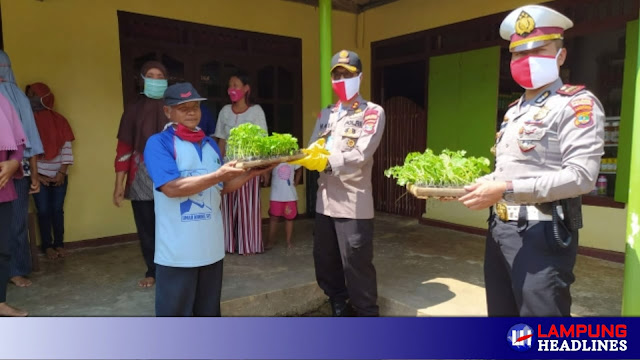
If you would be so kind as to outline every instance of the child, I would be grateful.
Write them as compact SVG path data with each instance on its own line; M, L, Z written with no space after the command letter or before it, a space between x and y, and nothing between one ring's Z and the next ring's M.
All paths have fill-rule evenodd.
M286 163L282 163L273 169L271 179L271 186L270 207L269 211L270 217L270 226L268 242L265 248L268 249L272 248L276 242L275 235L277 222L279 217L284 217L286 221L285 230L286 228L286 239L288 248L292 248L291 240L293 225L293 220L297 215L297 194L295 186L299 184L302 174L300 165L291 165Z

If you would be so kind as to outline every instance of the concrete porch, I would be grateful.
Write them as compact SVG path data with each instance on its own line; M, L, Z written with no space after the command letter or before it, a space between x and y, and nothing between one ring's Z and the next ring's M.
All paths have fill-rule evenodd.
M386 316L486 316L482 267L484 241L483 237L418 224L417 220L378 213L375 224L375 263L377 267L381 313ZM73 251L69 257L54 262L41 258L42 271L31 276L34 283L30 288L19 288L9 284L8 303L28 310L32 316L154 316L154 289L139 289L136 283L144 273L144 263L137 243L124 244ZM299 220L294 225L294 249L287 251L283 239L268 253L247 257L227 254L224 265L223 316L294 316L304 314L318 316L327 313L322 311L325 297L315 283L312 254L312 220ZM573 312L577 316L620 316L623 278L623 264L582 256L578 256L575 273L577 279L572 289L574 300ZM284 236L282 225L278 235Z

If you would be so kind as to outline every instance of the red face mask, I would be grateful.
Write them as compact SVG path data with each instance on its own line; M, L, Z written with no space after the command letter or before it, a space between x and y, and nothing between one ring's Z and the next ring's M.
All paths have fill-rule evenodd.
M204 132L201 129L193 130L190 129L181 124L177 124L177 128L175 133L180 139L194 143L199 143L205 136Z
M245 96L245 92L241 89L235 89L232 88L228 89L228 94L232 102L236 102L243 98Z

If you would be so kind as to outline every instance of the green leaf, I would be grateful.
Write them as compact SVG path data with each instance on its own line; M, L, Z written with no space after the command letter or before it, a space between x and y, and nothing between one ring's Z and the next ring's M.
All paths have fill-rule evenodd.
M267 132L258 126L250 123L245 123L232 129L227 143L227 156L231 159L245 159L251 157L256 157L260 158L286 156L296 153L299 149L297 139L289 134L284 134L274 133L270 136L267 136Z
M443 150L440 155L435 155L431 149L426 149L424 153L414 152L407 154L404 164L400 166L395 166L385 170L384 175L390 178L396 179L398 185L403 186L409 184L413 184L427 186L461 186L473 183L478 178L491 172L489 159L482 157L465 157L466 151L462 150L456 151L452 151L448 149Z

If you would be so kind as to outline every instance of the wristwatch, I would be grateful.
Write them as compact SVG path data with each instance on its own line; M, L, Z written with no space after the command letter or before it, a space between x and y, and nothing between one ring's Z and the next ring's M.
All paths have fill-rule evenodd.
M503 193L503 199L508 202L512 201L513 199L514 194L513 185L512 181L506 181L506 188L504 192Z

